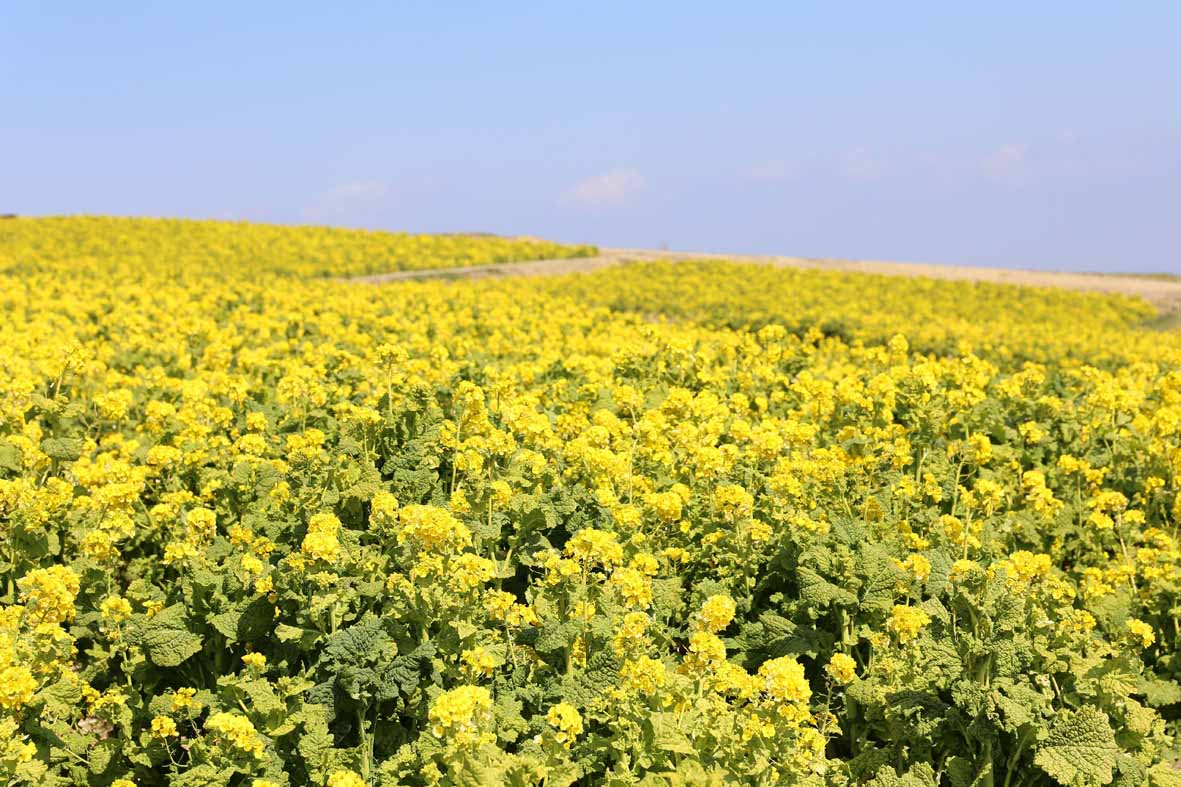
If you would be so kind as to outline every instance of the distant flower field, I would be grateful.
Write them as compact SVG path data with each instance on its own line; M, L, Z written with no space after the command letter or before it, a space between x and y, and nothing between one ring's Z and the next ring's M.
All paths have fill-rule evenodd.
M0 784L67 786L720 785L1181 785L1181 333L1147 329L1148 305L1115 296L702 263L621 266L578 277L356 285L329 277L593 253L593 248L504 239L417 236L205 222L66 218L0 220Z
M419 235L306 226L293 227L236 222L104 217L9 218L0 222L0 271L19 272L88 268L99 275L116 271L123 274L178 272L216 273L223 275L272 273L311 277L357 275L383 272L478 265L550 258L584 257L597 253L595 247L566 245L533 239L456 235Z

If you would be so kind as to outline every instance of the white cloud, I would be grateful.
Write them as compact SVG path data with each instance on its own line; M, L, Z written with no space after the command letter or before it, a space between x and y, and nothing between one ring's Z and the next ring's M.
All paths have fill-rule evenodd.
M360 212L371 212L388 202L387 197L392 196L390 188L385 184L374 182L357 182L343 184L318 195L313 203L304 208L302 213L305 220L312 221L337 222L354 218Z
M758 164L747 170L744 174L745 179L753 181L766 182L771 182L787 180L796 175L798 167L782 160L770 160Z
M1025 174L1028 166L1029 152L1028 145L1020 143L1007 143L983 159L982 166L985 175L995 180L1011 182L1022 178Z
M616 170L604 174L588 178L580 182L567 191L562 198L562 202L570 202L590 206L600 206L620 204L644 189L646 182L641 174L633 170Z
M883 175L884 171L884 165L880 157L865 147L854 147L841 155L837 163L837 169L840 175L851 180L873 180Z

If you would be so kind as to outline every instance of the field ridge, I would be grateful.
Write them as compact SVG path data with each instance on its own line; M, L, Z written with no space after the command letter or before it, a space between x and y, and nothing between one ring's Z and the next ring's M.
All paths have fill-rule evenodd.
M1049 271L958 265L765 255L690 252L645 249L600 247L600 255L586 257L538 260L498 264L400 271L349 277L349 281L374 284L411 279L443 277L476 278L491 276L536 276L591 272L619 264L653 261L680 262L695 260L722 260L740 263L892 276L923 277L935 279L995 283L1113 293L1141 297L1166 313L1181 311L1181 280L1140 275Z

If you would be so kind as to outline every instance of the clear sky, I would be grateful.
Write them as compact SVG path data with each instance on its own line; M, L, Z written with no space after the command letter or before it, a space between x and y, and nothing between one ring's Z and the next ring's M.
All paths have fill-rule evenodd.
M901 3L489 2L485 3L119 2L10 2L0 24L0 212L133 214L229 218L429 231L488 231L614 245L1071 269L1181 272L1181 2Z

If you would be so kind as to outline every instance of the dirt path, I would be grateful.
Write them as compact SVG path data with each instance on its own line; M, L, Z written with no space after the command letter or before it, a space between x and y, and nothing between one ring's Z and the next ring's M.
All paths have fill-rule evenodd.
M423 278L476 278L492 276L530 276L588 272L628 262L649 261L723 260L744 263L898 276L915 276L951 280L973 281L1118 293L1141 297L1157 306L1164 313L1181 312L1181 280L1155 277L1042 271L910 263L801 258L776 256L678 252L619 248L602 248L598 257L544 260L454 268L396 272L356 277L348 280L361 283L380 283Z

